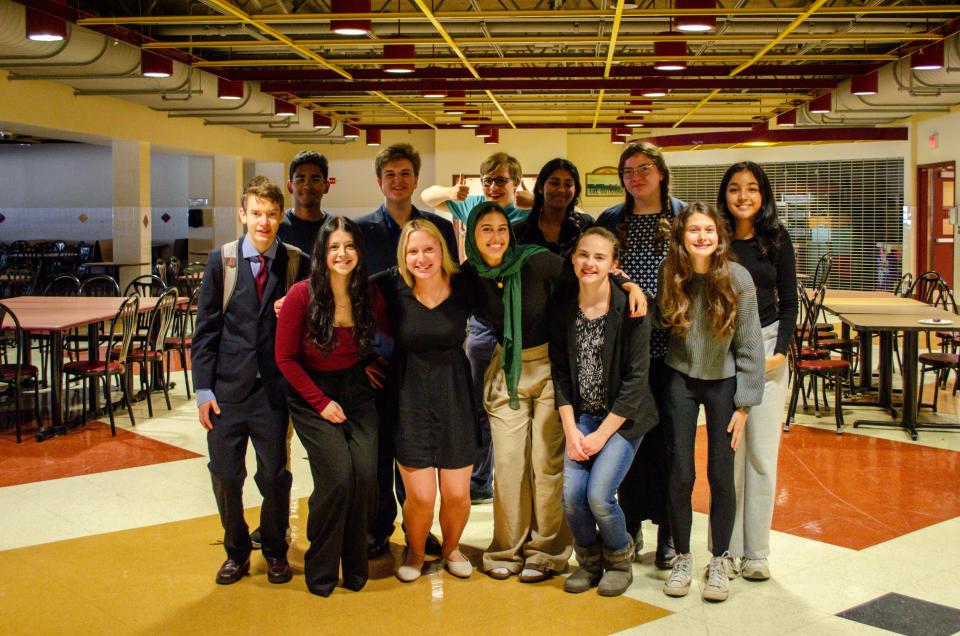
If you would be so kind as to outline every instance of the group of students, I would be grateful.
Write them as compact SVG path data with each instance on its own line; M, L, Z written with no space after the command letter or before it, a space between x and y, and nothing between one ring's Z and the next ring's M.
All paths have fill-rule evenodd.
M563 582L565 591L616 596L632 585L632 564L643 549L642 520L658 524L655 566L670 570L663 587L668 596L687 595L693 575L690 541L698 411L705 407L710 493L710 560L702 596L716 602L728 598L730 577L766 580L778 449L787 382L786 353L797 315L795 258L789 235L778 220L770 182L760 167L747 161L730 167L720 184L716 205L671 198L669 169L660 150L644 142L626 147L617 165L626 200L594 219L576 209L581 189L579 170L567 159L553 159L539 171L529 212L515 205L522 174L517 160L500 152L481 164L483 197L472 196L463 184L427 188L423 200L452 214L464 237L461 249L450 221L412 206L421 160L410 145L396 144L379 153L374 166L385 205L359 220L322 214L318 203L328 187L326 161L314 152L297 155L287 185L296 205L284 218L280 188L257 179L243 192L240 216L248 231L237 243L211 252L200 297L192 358L201 422L208 431L211 475L225 533L226 558L216 582L233 584L247 574L252 543L242 513L243 456L249 438L257 454L256 482L262 494L260 539L271 583L290 581L286 536L290 483L287 453L288 416L308 455L314 486L309 502L305 578L309 591L327 597L339 583L358 591L368 579L368 561L388 543L396 512L392 481L396 463L407 553L395 576L408 583L419 579L430 547L435 499L439 488L442 564L454 577L469 578L474 568L458 547L474 499L490 491L489 460L492 451L493 536L480 567L489 577L535 583L566 571L573 551L579 567ZM317 229L306 256L300 259L284 234L311 221Z

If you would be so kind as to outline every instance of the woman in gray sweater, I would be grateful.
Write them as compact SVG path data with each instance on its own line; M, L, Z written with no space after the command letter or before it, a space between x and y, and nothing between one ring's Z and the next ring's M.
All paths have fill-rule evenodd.
M711 494L710 519L712 554L702 598L722 602L729 594L729 583L724 565L735 516L734 454L743 433L749 407L761 402L764 386L764 353L755 290L750 273L730 258L730 241L727 226L710 204L695 202L680 212L672 226L672 241L662 267L657 313L660 324L672 332L665 360L669 371L665 399L671 413L666 432L671 464L668 491L671 523L677 555L663 591L670 596L686 596L692 580L692 557L690 552L691 498L695 477L695 443L700 405L705 408L708 445L708 478Z

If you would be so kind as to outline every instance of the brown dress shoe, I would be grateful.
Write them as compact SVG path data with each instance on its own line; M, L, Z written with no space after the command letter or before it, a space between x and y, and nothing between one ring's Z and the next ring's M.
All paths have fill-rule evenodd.
M249 557L240 564L235 559L229 558L222 564L216 576L216 584L229 585L237 582L249 572Z
M266 560L268 564L267 576L270 583L279 584L289 582L292 578L292 571L286 558L273 558L267 557Z

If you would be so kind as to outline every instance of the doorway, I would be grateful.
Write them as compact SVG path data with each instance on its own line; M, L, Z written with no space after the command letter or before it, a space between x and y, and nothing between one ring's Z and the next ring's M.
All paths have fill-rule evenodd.
M918 229L916 274L932 270L939 272L946 282L953 288L955 224L955 161L918 166Z

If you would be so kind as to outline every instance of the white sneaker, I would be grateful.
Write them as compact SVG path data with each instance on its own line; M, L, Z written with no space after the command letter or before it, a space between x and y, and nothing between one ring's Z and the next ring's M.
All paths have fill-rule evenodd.
M741 562L741 571L743 578L753 581L764 581L770 579L770 572L767 558L755 559L750 559L744 558Z
M736 578L740 575L740 570L736 558L729 556L724 556L724 568L728 579L732 580Z
M684 597L689 591L692 579L692 569L693 565L692 554L688 553L686 554L679 554L674 558L671 571L666 581L665 581L663 590L666 595L674 597Z
M707 569L707 581L702 593L703 600L716 601L716 602L725 601L729 595L729 579L726 569L727 553L723 553L725 555L712 557Z

